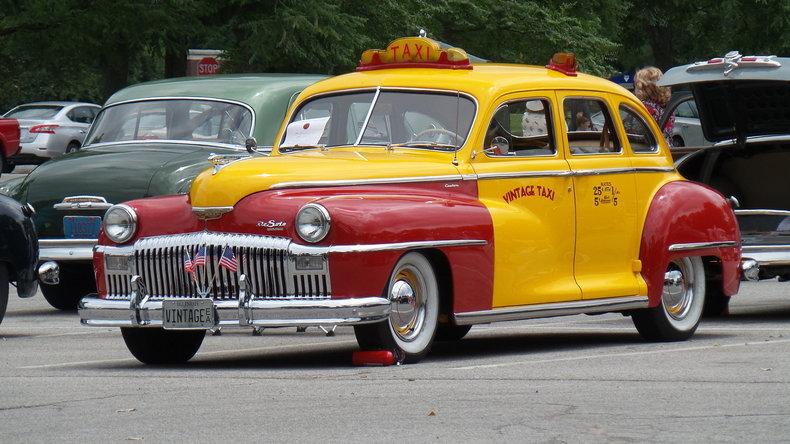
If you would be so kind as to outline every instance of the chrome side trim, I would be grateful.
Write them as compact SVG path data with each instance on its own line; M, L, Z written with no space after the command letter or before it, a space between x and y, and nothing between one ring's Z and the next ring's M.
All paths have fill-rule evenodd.
M104 197L100 196L82 195L77 196L67 196L59 203L53 205L53 208L60 211L72 211L76 210L78 211L82 210L86 211L99 210L108 210L113 204L108 202Z
M736 241L718 241L714 242L709 242L687 243L673 244L669 246L668 251L685 251L701 249L714 248L737 247L739 243Z
M96 239L39 239L39 260L66 261L90 261L93 257L93 249L98 240Z
M569 170L548 170L546 171L514 172L515 173L482 173L477 175L477 179L481 180L496 179L509 179L516 178L539 177L561 177L572 176L573 172Z
M404 250L427 248L437 248L467 246L479 246L486 245L488 242L484 240L437 240L435 241L421 241L394 243L371 244L357 245L339 245L327 247L306 246L292 243L289 247L289 252L296 255L303 254L315 255L333 253L359 253L385 251Z
M737 209L733 212L737 215L735 216L748 215L776 216L790 216L790 211L785 210L763 209Z
M631 167L629 168L617 168L601 169L579 170L572 171L572 176L589 176L602 175L617 174L640 173L672 172L676 171L674 167Z
M217 324L225 326L250 326L273 327L335 325L355 325L376 322L386 319L390 311L390 301L382 297L371 297L344 299L316 300L288 300L276 301L258 300L253 297L240 300L244 305L240 310L239 301L233 300L214 300ZM129 300L115 300L101 299L95 296L86 296L79 302L79 317L82 325L100 327L162 327L162 300L147 300L143 297L131 304Z
M233 210L234 206L217 206L215 207L192 207L192 211L199 219L206 220L218 219L223 215Z
M750 136L746 138L746 143L755 143L778 142L783 142L790 141L790 136L786 135L772 135L768 136ZM728 139L717 142L712 146L717 147L732 145L737 145L737 139Z
M429 182L458 181L463 180L463 176L459 175L448 175L444 176L432 176L404 177L386 178L362 179L314 181L286 182L276 183L270 186L270 190L278 189L316 187L328 187L382 184L417 183Z
M566 302L558 303L538 304L521 306L454 314L456 325L467 325L505 321L510 321L537 318L583 314L640 309L647 308L649 301L647 296L630 296L624 297Z

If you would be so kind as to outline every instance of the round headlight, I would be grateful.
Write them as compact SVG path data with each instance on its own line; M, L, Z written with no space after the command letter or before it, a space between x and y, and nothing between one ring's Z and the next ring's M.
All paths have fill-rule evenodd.
M109 239L116 243L123 243L132 238L136 231L137 225L137 217L135 212L130 206L120 204L112 206L105 214L103 221L103 227L105 233Z
M328 211L322 206L318 204L307 204L300 209L296 217L296 230L299 236L304 240L311 243L319 242L326 237L330 229L331 221Z

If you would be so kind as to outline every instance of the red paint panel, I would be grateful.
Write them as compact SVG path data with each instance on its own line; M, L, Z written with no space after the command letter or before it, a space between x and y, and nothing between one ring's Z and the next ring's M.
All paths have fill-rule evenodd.
M719 258L722 264L723 292L728 295L734 295L738 291L740 280L740 234L735 216L731 208L722 195L710 188L694 182L684 181L675 181L664 185L654 196L646 219L641 242L640 259L642 263L642 275L647 283L651 306L659 304L663 283L663 279L667 264L672 259L685 256L714 256ZM705 242L738 241L738 247L718 248L680 252L669 252L668 247L673 244Z
M475 181L450 181L425 183L312 188L260 192L242 199L232 211L215 220L201 221L193 214L187 196L169 196L143 199L127 202L138 213L138 232L135 238L184 233L206 230L220 232L289 237L297 244L310 245L299 238L294 231L294 220L297 212L305 203L315 202L325 206L331 215L332 225L329 235L315 246L359 245L445 240L485 240L486 246L447 247L439 249L448 261L454 295L454 312L490 309L492 300L494 251L492 222L489 212L477 199L477 186ZM384 251L367 253L332 253L329 258L333 297L340 298L377 296L383 294L395 263L405 251ZM102 233L99 244L113 245Z
M94 273L95 280L97 288L97 293L100 298L105 298L107 294L107 291L104 273L104 257L103 253L94 253L93 257Z

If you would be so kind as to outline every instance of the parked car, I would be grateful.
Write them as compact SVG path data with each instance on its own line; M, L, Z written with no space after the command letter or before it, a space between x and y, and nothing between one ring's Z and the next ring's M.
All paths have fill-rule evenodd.
M20 148L19 139L20 141L20 128L17 120L8 118L0 118L0 173L7 173L13 171L15 165L10 159L19 152Z
M693 97L690 93L679 93L679 98L673 95L673 99L677 100L677 104L672 103L674 109L675 121L671 138L673 148L692 147L699 147L709 145L713 143L705 139L701 126L698 109Z
M470 63L462 49L441 49L435 41L420 37L395 40L385 51L365 51L357 72L325 80L305 89L290 108L271 157L234 162L199 174L187 195L135 200L108 209L94 258L99 294L81 299L80 318L85 325L120 328L131 354L147 364L190 360L202 343L205 329L226 325L257 327L353 325L361 348L390 350L410 363L425 357L435 339L460 339L473 324L580 313L620 312L631 316L639 332L649 340L682 340L691 336L699 323L707 287L731 296L739 287L739 235L732 210L720 193L682 178L674 168L664 138L642 104L628 91L604 79L577 73L573 55L557 54L548 67ZM598 129L580 128L577 115L603 112L606 122Z
M9 294L9 285L13 284L19 297L28 298L35 295L38 287L36 268L38 261L38 247L36 234L31 217L34 213L31 206L22 204L5 196L0 196L0 323L4 317L7 306Z
M97 241L101 217L112 204L142 197L185 193L194 176L211 165L206 161L212 153L233 156L250 155L245 148L247 139L254 138L264 145L270 145L291 100L306 86L322 78L314 75L271 74L174 79L140 84L123 89L112 96L98 115L82 149L39 166L25 178L0 188L5 193L23 202L32 204L38 212L35 221L39 237L41 266L52 267L55 262L59 269L59 283L41 282L42 293L51 305L60 309L76 309L80 297L96 291L92 265L92 250Z
M101 107L93 103L70 102L36 102L15 107L6 113L4 117L18 119L21 130L20 144L22 149L13 159L14 163L21 164L30 163L37 164L66 153L78 150L82 145L89 128Z
M706 139L715 142L714 146L706 147L684 157L677 162L678 171L689 179L709 185L731 199L741 231L743 257L758 263L760 279L780 277L790 279L790 175L786 174L790 166L790 58L767 56L743 56L735 51L725 56L672 68L664 75L659 84L665 86L686 85L690 87L698 108L702 130ZM709 295L709 312L717 315L726 311L730 295L712 291Z

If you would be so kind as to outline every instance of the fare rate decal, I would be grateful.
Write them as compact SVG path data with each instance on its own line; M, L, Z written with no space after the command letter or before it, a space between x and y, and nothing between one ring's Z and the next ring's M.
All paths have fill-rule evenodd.
M596 185L592 187L593 195L593 200L594 206L605 205L610 205L617 206L619 198L618 197L621 193L619 189L615 187L612 183L607 181L608 182L601 182L600 185Z
M555 197L555 192L552 188L539 185L526 185L524 186L516 187L506 192L502 197L505 202L509 204L518 199L528 197L541 197L553 201Z

